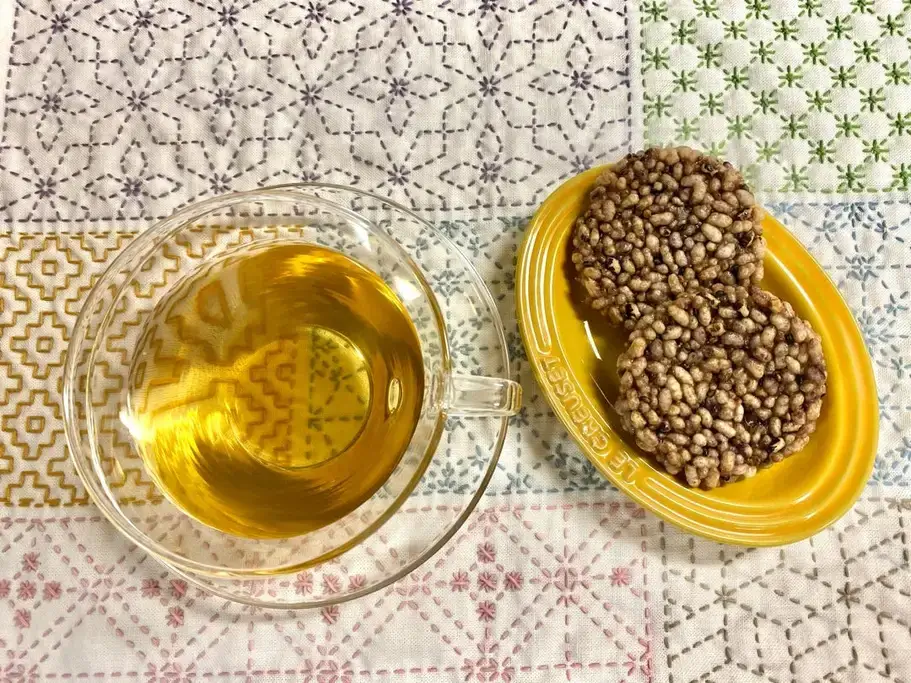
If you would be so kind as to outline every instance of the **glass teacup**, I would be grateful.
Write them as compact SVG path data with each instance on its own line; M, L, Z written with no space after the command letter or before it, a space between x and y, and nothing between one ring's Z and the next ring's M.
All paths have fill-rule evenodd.
M509 367L503 330L494 302L470 263L451 242L416 215L387 200L345 187L308 184L273 187L215 198L186 207L137 237L114 261L90 293L72 334L65 372L64 399L67 439L73 461L94 502L124 535L186 578L228 598L272 606L311 606L351 599L402 577L432 555L454 533L475 506L494 469L505 435L506 417L517 412L522 398L519 385L506 377ZM184 512L156 483L137 447L136 426L129 419L138 356L147 348L148 328L168 297L201 270L226 259L240 259L276 245L313 245L344 255L376 274L398 297L418 335L424 377L419 414L404 452L382 485L351 512L318 529L288 538L251 538L221 531ZM329 564L353 578L325 595L299 590L287 574L322 570Z

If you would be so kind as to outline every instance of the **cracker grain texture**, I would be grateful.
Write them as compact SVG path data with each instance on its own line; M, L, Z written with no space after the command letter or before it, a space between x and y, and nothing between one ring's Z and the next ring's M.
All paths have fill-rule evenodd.
M587 303L614 323L631 327L656 306L714 283L749 286L762 279L765 248L761 222L763 214L740 174L733 166L685 147L651 149L628 156L602 173L590 194L588 208L574 226L571 257Z
M668 472L683 475L689 485L710 489L721 484L753 475L759 467L779 461L804 447L816 427L826 389L827 374L820 338L808 323L797 316L790 304L759 288L717 284L708 289L684 295L645 313L636 323L624 353L619 357L620 395L616 407L625 429L634 435L639 448L653 454Z

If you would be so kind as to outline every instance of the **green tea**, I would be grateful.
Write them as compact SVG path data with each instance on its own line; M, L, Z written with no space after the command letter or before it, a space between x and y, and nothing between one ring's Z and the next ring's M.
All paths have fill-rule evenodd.
M374 494L395 468L411 440L422 406L424 374L419 338L403 303L378 275L336 251L312 245L283 243L227 257L196 271L158 305L143 334L131 376L128 424L144 463L165 496L203 523L229 533L249 537L287 537L311 531L341 518Z

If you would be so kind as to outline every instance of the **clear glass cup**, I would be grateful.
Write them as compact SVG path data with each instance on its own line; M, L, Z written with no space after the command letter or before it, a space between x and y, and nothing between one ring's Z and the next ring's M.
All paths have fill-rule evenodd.
M505 436L507 417L520 409L521 387L507 376L509 366L503 329L494 301L475 270L454 244L418 216L386 199L341 186L302 183L236 193L190 205L138 236L112 263L89 294L70 341L64 378L64 406L67 440L74 465L95 503L124 536L194 583L230 599L272 607L301 607L326 605L369 593L407 574L432 555L454 534L478 501L494 469ZM424 388L420 416L407 449L384 484L356 509L325 527L291 538L248 538L224 533L193 518L163 495L146 470L127 423L131 373L141 341L160 302L201 268L275 244L313 244L338 251L377 273L397 294L418 331L424 370ZM323 591L312 589L312 577L321 572L336 579L322 581Z

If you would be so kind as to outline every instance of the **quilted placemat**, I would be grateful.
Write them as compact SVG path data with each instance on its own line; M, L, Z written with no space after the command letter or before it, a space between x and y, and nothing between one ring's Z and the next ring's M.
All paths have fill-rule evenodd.
M911 177L911 5L895 0L730 0L568 0L561 2L370 0L20 0L0 4L0 596L0 680L106 679L156 681L234 680L377 681L895 681L911 681L911 256L907 185ZM451 236L478 266L499 304L527 406L513 421L497 473L480 508L448 546L409 578L359 601L312 612L276 612L240 607L197 591L121 539L92 506L67 459L60 399L62 364L72 324L95 278L135 234L184 203L226 191L300 180L339 182L378 192L411 206ZM880 451L869 490L843 520L813 539L781 549L734 549L684 535L623 498L588 465L538 393L514 323L514 257L529 215L560 180L648 143L691 144L726 157L744 169L768 208L799 236L840 287L863 330L877 373L881 418ZM359 577L330 571L291 578L300 594L331 595ZM456 454L453 467L471 467L470 454Z

